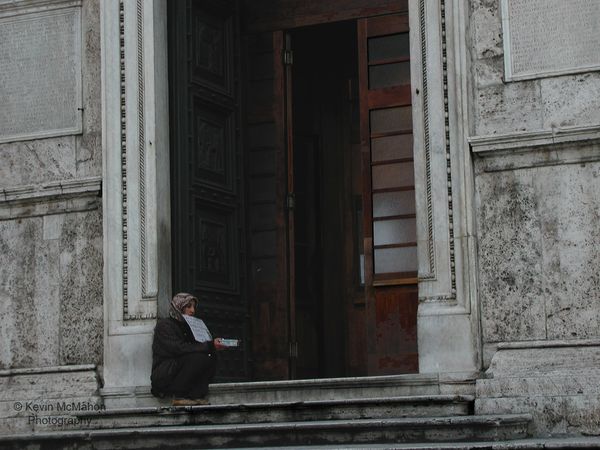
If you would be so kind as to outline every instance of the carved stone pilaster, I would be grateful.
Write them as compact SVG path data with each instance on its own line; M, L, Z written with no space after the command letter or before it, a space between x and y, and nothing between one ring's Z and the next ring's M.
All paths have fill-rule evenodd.
M476 293L473 230L471 222L472 188L471 161L467 143L468 127L466 28L466 2L462 0L410 0L411 54L416 70L412 70L415 165L415 186L417 202L417 227L419 259L419 339L420 371L469 371L476 368L478 351L477 316L473 312L476 307Z
M144 384L149 375L151 355L150 348L151 335L157 315L159 299L166 300L170 295L170 214L169 191L168 100L167 68L166 3L162 0L111 0L102 3L102 87L104 179L105 299L105 378L109 387ZM138 359L134 367L122 360L125 355L130 358L135 354Z

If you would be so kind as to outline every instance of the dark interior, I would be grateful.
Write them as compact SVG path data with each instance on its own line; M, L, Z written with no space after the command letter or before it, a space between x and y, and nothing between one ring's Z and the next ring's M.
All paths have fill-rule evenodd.
M349 347L348 333L353 333L346 318L348 308L352 308L352 291L357 285L356 248L356 203L352 192L360 192L356 176L358 159L353 157L353 148L357 150L358 137L356 25L353 21L297 29L290 34L293 53L292 86L294 160L295 226L296 324L298 348L297 378L328 377L343 376L350 372L347 363Z

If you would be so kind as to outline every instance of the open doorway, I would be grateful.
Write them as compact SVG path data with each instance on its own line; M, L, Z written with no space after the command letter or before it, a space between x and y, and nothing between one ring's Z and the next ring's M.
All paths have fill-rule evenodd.
M203 317L215 334L243 339L243 346L222 356L219 366L218 381L264 380L393 374L417 371L416 325L417 293L415 214L407 2L387 2L369 18L361 8L336 23L328 13L288 21L286 14L261 28L250 30L242 28L238 2L169 2L169 52L173 289L191 292L201 300ZM322 7L333 8L333 3L323 2Z
M365 331L364 324L364 290L360 281L361 203L360 151L356 21L349 21L302 28L288 32L287 45L293 56L291 67L291 106L293 145L293 162L288 169L292 171L294 205L292 235L293 243L294 297L292 319L297 343L296 378L335 377L364 374Z

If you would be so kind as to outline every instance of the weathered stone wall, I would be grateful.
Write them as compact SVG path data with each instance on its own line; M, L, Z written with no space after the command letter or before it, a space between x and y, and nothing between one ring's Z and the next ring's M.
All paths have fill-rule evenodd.
M83 0L81 7L81 48L83 127L82 134L0 144L0 268L0 369L79 364L102 364L103 313L102 298L102 220L100 191L102 168L100 50L100 23L99 0Z
M483 173L477 177L477 215L480 237L479 253L482 323L486 342L494 342L551 339L572 339L597 337L600 333L600 276L597 269L600 265L600 195L600 162L556 165Z
M476 216L479 239L479 270L481 311L485 364L489 363L493 350L489 344L508 341L593 338L600 335L600 277L597 270L600 262L600 231L598 227L600 210L600 147L597 140L581 139L560 145L550 142L545 145L527 143L524 136L522 145L503 146L502 136L522 132L556 131L568 127L588 127L600 125L600 71L503 83L504 54L499 0L472 0L471 5L470 28L472 71L472 136L498 135L498 149L487 148L485 158L475 157L476 187Z
M519 131L535 131L557 127L600 124L600 71L506 83L503 82L504 56L499 0L471 0L470 28L473 89L473 134L477 136L508 133Z

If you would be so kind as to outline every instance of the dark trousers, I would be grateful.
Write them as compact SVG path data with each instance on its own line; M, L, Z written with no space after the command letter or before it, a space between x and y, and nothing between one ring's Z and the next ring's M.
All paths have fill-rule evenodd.
M168 392L178 397L197 399L206 397L208 390L208 386L214 378L216 366L216 358L214 354L196 353L188 353L178 358L179 371L178 371L169 387Z

